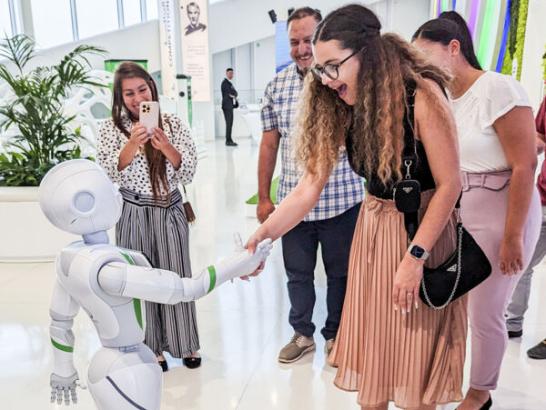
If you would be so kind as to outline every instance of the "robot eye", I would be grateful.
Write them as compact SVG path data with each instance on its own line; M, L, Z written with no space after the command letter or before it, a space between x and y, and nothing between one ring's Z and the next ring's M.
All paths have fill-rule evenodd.
M84 191L77 193L74 198L73 203L76 210L83 213L87 213L93 209L95 204L95 198L91 193Z

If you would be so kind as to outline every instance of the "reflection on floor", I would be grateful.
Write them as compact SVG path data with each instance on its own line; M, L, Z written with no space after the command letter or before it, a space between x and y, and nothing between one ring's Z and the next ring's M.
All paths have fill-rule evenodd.
M202 368L189 371L178 359L169 359L171 370L165 374L162 409L260 410L275 409L313 410L326 409L358 409L355 394L341 391L332 385L334 370L326 365L323 350L324 342L317 331L317 351L293 365L279 365L276 360L278 351L292 335L287 320L289 308L280 248L277 244L263 275L249 283L241 281L225 285L197 303L197 308L203 360ZM5 410L61 408L50 404L48 382L52 357L48 335L48 305L54 277L53 264L0 264L0 408ZM256 191L256 168L258 147L249 140L241 140L238 148L227 148L220 142L208 144L208 156L200 163L195 181L192 202L198 218L191 231L192 265L196 271L231 251L233 232L239 231L245 238L256 226L256 220L245 216L247 211L243 202ZM527 358L524 352L546 335L546 277L546 265L536 271L531 302L522 339L510 341L498 390L494 393L495 409L546 410L546 362L534 361ZM85 379L87 364L98 347L98 340L88 318L81 312L75 322L76 347L75 359L81 378ZM317 301L314 318L319 329L325 319L325 283L323 271L319 266L316 277ZM93 409L94 405L88 391L80 390L77 409ZM452 410L455 404L443 407Z

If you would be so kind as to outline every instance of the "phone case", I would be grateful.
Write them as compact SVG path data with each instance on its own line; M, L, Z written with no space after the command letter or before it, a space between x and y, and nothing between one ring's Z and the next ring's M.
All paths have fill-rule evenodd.
M139 120L140 124L144 126L147 130L148 134L151 134L154 127L158 127L159 119L159 103L155 101L144 101L140 103L140 109Z

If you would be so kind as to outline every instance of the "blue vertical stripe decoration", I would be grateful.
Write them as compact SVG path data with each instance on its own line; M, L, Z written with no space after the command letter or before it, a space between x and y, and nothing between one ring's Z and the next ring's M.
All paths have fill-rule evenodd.
M285 68L292 63L290 55L290 49L287 29L286 25L286 21L277 21L275 24L275 42L276 64L276 73L280 72Z
M507 0L506 14L504 23L503 32L501 40L501 44L499 54L495 71L500 73L502 70L504 60L508 41L508 36L510 27L511 13L510 14L512 0Z

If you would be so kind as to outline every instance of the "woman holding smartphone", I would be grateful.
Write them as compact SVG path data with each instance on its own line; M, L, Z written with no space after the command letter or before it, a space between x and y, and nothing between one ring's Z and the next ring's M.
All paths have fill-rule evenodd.
M182 198L178 186L192 182L197 163L196 150L188 127L176 115L159 113L157 125L149 130L139 122L141 102L159 101L156 84L146 70L133 62L123 62L114 74L112 118L102 123L99 131L97 161L119 187L124 200L122 215L116 227L116 242L120 246L140 251L146 255L153 267L175 271L183 277L191 277L188 222L182 205ZM169 370L162 352L167 351L174 357L182 358L188 368L200 367L201 359L198 354L199 343L194 302L177 304L172 306L146 302L146 317L145 343L155 352L164 371Z

